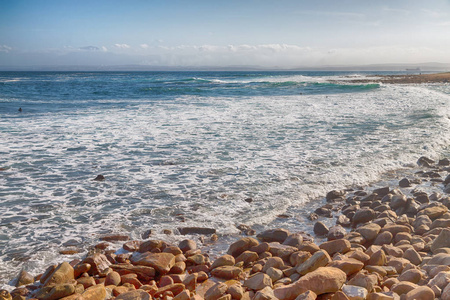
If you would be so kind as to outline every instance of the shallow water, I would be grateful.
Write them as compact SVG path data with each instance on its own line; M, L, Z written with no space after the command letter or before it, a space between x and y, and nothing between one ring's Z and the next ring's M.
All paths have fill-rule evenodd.
M328 190L372 183L382 180L385 172L408 168L423 154L436 159L447 155L450 136L450 90L448 85L406 86L371 84L362 85L329 83L328 80L349 80L343 73L49 73L0 73L0 169L0 202L2 209L0 220L0 286L17 274L22 266L35 275L52 262L66 260L73 256L59 256L58 251L74 243L84 251L98 240L99 235L107 233L130 233L135 239L148 229L163 230L186 226L214 227L222 235L237 233L236 225L243 223L261 230L274 224L296 230L304 226L300 218L277 219L277 215L297 213L308 208L313 200L322 198ZM92 179L102 173L107 179L101 183ZM166 239L177 240L176 235ZM363 77L372 74L353 75Z

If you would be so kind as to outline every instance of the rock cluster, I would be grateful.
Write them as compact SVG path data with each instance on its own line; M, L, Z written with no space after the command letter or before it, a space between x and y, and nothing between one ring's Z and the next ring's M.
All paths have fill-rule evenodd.
M242 237L230 245L227 252L213 261L199 249L193 240L184 240L175 246L161 240L127 241L122 246L128 253L116 255L113 251L100 250L82 259L51 266L43 273L33 278L25 271L21 271L17 279L17 288L11 292L0 291L0 299L79 300L92 300L115 299L119 300L160 299L186 300L190 299L223 300L239 299L246 300L280 299L285 300L328 299L334 300L349 299L388 300L439 299L450 300L450 201L448 197L435 193L428 194L415 187L421 180L414 179L402 180L398 184L405 189L386 187L370 191L332 191L326 195L327 204L319 212L326 212L324 218L333 213L337 224L329 228L320 220L314 224L314 233L325 241L316 244L310 236L302 233L293 233L281 228L263 231L254 238L249 236ZM438 184L448 185L448 182L436 180L443 170L437 168L417 174L424 180L431 178ZM422 158L419 163L426 168L433 167L433 163ZM103 238L103 240L124 240L123 235Z

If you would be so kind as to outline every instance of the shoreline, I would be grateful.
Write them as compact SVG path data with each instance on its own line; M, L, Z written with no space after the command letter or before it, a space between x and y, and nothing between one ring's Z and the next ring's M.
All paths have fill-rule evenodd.
M450 72L441 73L412 75L379 75L373 76L377 79L350 79L350 82L357 83L370 83L374 82L386 84L417 84L440 83L450 83Z
M170 299L226 299L294 299L298 296L305 294L303 299L316 299L314 295L326 294L347 295L364 294L367 299L396 299L404 293L409 300L418 293L443 299L450 296L450 285L440 279L450 273L450 217L450 197L446 196L450 189L450 175L450 162L446 159L437 162L421 157L418 162L420 170L404 178L397 178L399 184L375 189L369 186L360 189L334 190L327 193L325 203L317 204L308 215L309 223L304 226L314 232L313 236L304 232L290 232L285 229L269 229L258 234L251 228L242 227L242 235L227 244L227 253L214 260L207 247L222 239L214 232L199 228L192 229L204 243L200 249L194 240L184 240L176 245L148 237L144 240L130 240L129 236L117 234L103 237L101 242L93 247L93 251L82 260L77 259L49 267L46 272L35 277L22 270L16 281L26 285L10 291L14 298L20 294L23 299L125 299L137 294L142 299ZM340 278L330 286L315 284L329 277ZM441 192L426 193L427 185L435 185ZM121 249L109 250L110 243L124 243ZM66 272L61 282L57 275L59 271ZM55 296L63 286L65 290L60 298Z

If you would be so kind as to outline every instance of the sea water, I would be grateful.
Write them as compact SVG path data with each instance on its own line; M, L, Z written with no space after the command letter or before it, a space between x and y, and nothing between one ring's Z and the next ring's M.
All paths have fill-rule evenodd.
M238 235L237 225L244 224L259 230L282 226L293 231L305 229L304 216L329 190L369 185L384 180L387 172L411 168L421 155L439 159L449 154L450 130L450 87L446 85L385 85L379 84L375 73L289 72L4 72L0 74L0 276L0 284L5 286L23 267L35 276L51 264L80 257L105 234L120 233L139 239L146 230L153 229L157 237L176 242L186 237L177 234L177 228L192 226L215 228L220 237ZM71 256L60 255L59 250L75 247L81 252ZM371 79L373 83L353 83L351 79ZM162 229L172 230L175 234L163 236ZM105 175L105 181L92 180L99 174Z

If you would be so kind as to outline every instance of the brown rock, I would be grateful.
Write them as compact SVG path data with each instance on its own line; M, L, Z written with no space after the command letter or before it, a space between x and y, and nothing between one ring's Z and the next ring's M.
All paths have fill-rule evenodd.
M267 286L272 287L272 282L270 278L267 274L261 273L257 273L245 280L243 286L248 288L252 290L260 290Z
M273 229L264 231L257 235L257 238L261 240L263 242L268 242L268 243L272 242L276 242L283 243L290 234L288 230L280 228L276 229Z
M319 221L315 223L314 226L313 230L316 235L321 236L327 235L329 231L329 229L323 222Z
M91 265L91 267L89 270L89 274L92 275L97 275L102 274L108 269L111 264L107 258L104 254L96 253L91 256L84 259L83 262Z
M81 277L76 280L78 284L79 284L83 285L84 289L86 289L92 286L96 285L95 279L92 277Z
M170 292L175 296L182 292L185 288L184 284L180 283L176 283L162 287L159 288L153 296L155 298L157 298L163 296L165 293Z
M345 272L347 276L358 272L364 267L364 263L358 260L351 258L344 258L346 259L339 260L335 260L329 263L328 266L337 268Z
M297 271L300 275L304 275L317 269L317 268L326 266L331 260L331 259L328 253L324 250L320 250L315 253L307 260L303 263L301 264L297 267Z
M409 248L404 252L404 256L403 257L411 262L411 263L415 265L419 265L422 261L422 257L415 249L411 248Z
M181 241L178 246L183 252L184 253L191 250L195 250L197 249L197 245L195 241L188 239Z
M406 281L418 284L420 280L421 280L423 275L419 270L415 269L410 269L401 273L399 277L398 278L399 281Z
M149 293L143 290L134 290L132 291L128 291L124 293L121 294L114 299L118 300L148 300L152 299L152 298Z
M88 300L92 300L105 299L106 295L106 290L104 286L100 284L98 284L87 289L82 293L83 299Z
M288 236L283 243L283 245L294 246L292 247L297 247L302 244L303 240L303 234L301 233L293 233Z
M246 266L250 263L255 261L259 259L259 257L257 253L256 252L248 251L249 250L245 251L238 256L235 261L236 263L243 262L244 264L244 266Z
M15 281L16 281L15 287L19 287L23 285L27 285L30 284L34 282L34 277L24 270L22 269L19 274Z
M363 287L364 288L370 293L378 283L378 276L374 274L364 274L360 272L355 275L352 279L347 282L347 284L357 286Z
M377 224L373 223L369 223L356 229L357 233L358 231L366 241L373 241L377 236L381 229L381 228L382 227Z
M181 227L183 228L178 228L178 232L179 231L181 235L195 234L208 235L214 234L216 233L216 229L212 228L191 227Z
M312 256L311 253L304 251L299 251L292 253L290 257L289 256L289 261L293 267L304 262Z
M432 289L426 286L421 286L417 288L408 292L406 295L406 296L405 300L410 300L429 299L433 299L435 298L435 294Z
M352 222L355 227L357 224L364 223L371 221L376 217L375 211L369 208L363 208L361 209L356 211L354 217L353 215Z
M238 267L232 266L221 266L212 270L211 273L214 276L219 278L228 280L238 278L241 273L242 273L242 269Z
M173 300L187 300L191 299L190 292L187 290L185 290L183 291L173 298Z
M79 277L80 275L89 271L91 267L91 265L87 263L79 263L73 267L74 269L74 277L75 279ZM40 279L42 280L42 278ZM40 282L42 283L42 281Z
M224 283L217 283L208 289L204 295L204 299L207 300L214 300L218 299L225 293L228 288L228 286Z
M309 290L299 295L294 299L297 300L315 300L317 297L317 293L316 295L313 291Z
M332 240L341 239L345 236L347 232L346 231L341 225L330 226L329 231L327 237L329 241Z
M439 218L441 216L447 212L448 212L448 208L446 206L439 204L441 205L431 206L430 206L424 209L419 212L419 215L426 215L432 220Z
M71 295L75 292L75 286L72 284L58 284L50 286L45 286L39 290L36 296L36 298L40 299L41 300L54 300L62 298Z
M379 234L378 235L373 243L375 245L379 245L390 244L393 238L393 234L387 231L386 231Z
M175 256L170 253L157 253L145 252L143 253L134 253L131 258L132 264L137 265L141 265L151 267L155 269L159 274L167 274L170 270L175 264Z
M319 247L319 248L324 250L331 256L332 256L336 253L345 253L349 251L351 247L351 245L349 241L345 239L335 239L337 240L333 240L322 243Z
M416 284L409 282L403 281L400 282L392 286L391 289L394 292L400 295L405 294L406 294L411 291L418 288L419 286Z
M433 253L435 253L437 249L442 248L450 247L450 229L446 228L442 230L437 237L432 243L430 248Z
M268 258L262 270L264 273L270 268L273 267L278 269L282 269L284 266L284 261L279 257L271 257L269 258Z
M44 286L58 284L60 284L68 282L74 279L74 270L72 266L68 263L64 262L58 266L53 273L49 276L47 280L45 281Z
M380 266L385 265L387 261L386 256L383 250L379 250L373 254L369 260L367 264L370 265L376 265Z
M213 263L211 267L211 269L213 269L222 266L233 266L236 262L235 263L235 259L233 256L226 254L216 259Z
M227 253L235 257L239 256L240 254L254 246L256 246L260 243L255 239L250 237L245 237L240 239L232 244L230 246Z
M303 276L297 281L289 285L280 287L275 289L274 293L277 298L283 300L293 300L299 295L309 290L313 291L315 294L320 295L326 293L333 293L339 290L345 282L347 277L345 273L337 268L329 267L321 267L316 270Z
M105 286L112 285L118 286L120 284L121 280L120 274L114 271L111 272L110 271L106 277L105 282Z

